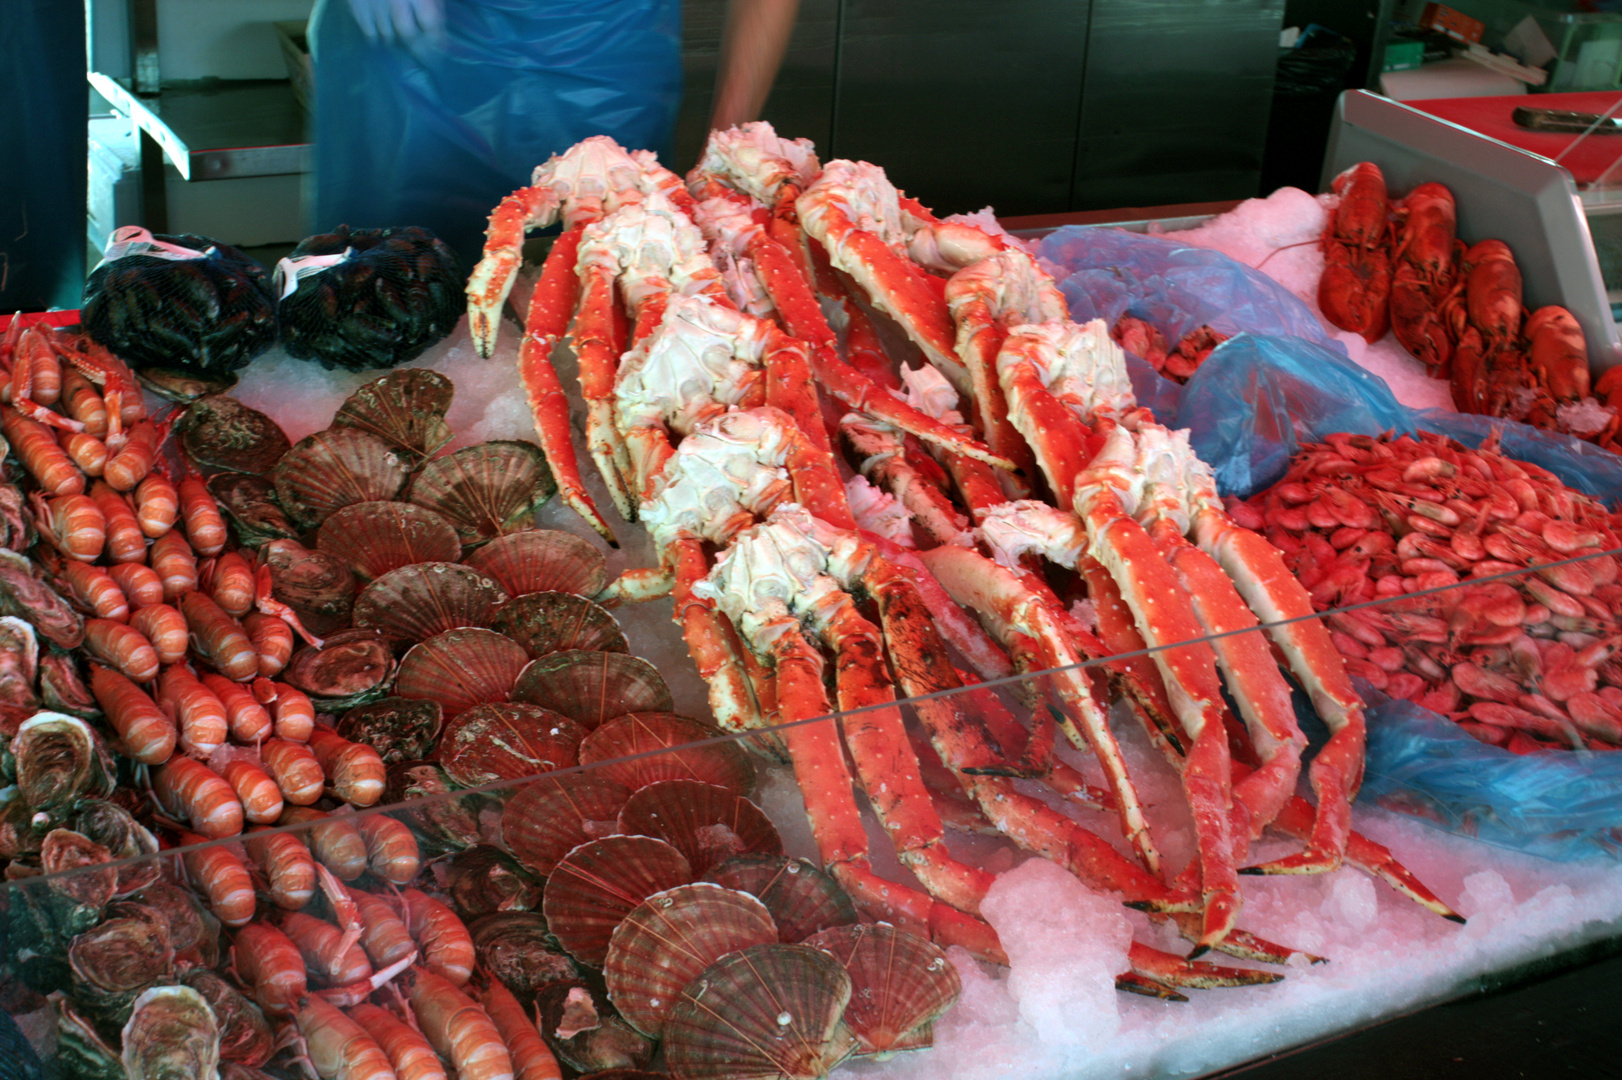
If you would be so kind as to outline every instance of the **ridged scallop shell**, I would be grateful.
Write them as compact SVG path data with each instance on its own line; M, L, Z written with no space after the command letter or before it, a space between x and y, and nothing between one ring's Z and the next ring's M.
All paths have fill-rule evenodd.
M577 748L585 732L579 725L556 713L524 703L475 705L447 724L438 749L439 764L456 784L469 787L532 776L575 765Z
M360 502L394 499L404 489L410 471L402 456L379 438L353 428L328 428L301 439L276 465L272 473L279 504L298 525L307 528L318 526L337 509Z
M538 445L507 439L472 445L425 464L411 485L410 501L434 510L451 522L465 545L475 545L530 525L533 511L554 493L557 488Z
M686 856L696 875L704 875L710 868L737 855L749 853L782 854L782 844L779 834L765 813L751 801L722 787L691 780L667 780L644 787L632 795L618 816L621 833L653 836L672 844Z
M736 740L726 739L718 728L669 712L635 712L606 721L586 738L580 748L580 763L586 766L608 761L595 770L634 791L660 781L686 779L722 786L735 794L746 794L753 789L756 774L753 762Z
M596 968L603 965L613 930L627 914L649 896L693 881L688 863L678 850L658 839L638 836L612 836L579 845L559 861L548 877L541 906L549 928L562 946L578 960Z
M706 883L694 883L652 895L631 911L613 932L603 970L610 998L623 1017L641 1032L655 1039L662 1036L666 1018L685 987L711 964L728 954L751 946L778 942L776 927L765 907L752 896Z
M509 597L494 580L456 562L428 562L397 568L375 579L361 591L354 604L354 626L381 629L385 635L420 642L448 630L466 626L486 627L497 609Z
M514 597L497 612L490 623L490 628L516 641L532 658L567 650L581 650L625 653L629 650L628 640L611 612L585 598L571 593L551 591L531 593Z
M556 530L526 529L496 538L474 550L466 559L467 564L497 580L513 596L546 591L567 592L589 597L598 594L607 583L606 561L600 550L584 539Z
M884 923L847 925L829 928L807 938L803 944L828 951L845 967L852 980L852 995L844 1017L859 1041L858 1054L874 1054L928 1046L933 1024L958 1000L962 989L959 973L941 949L920 935Z
M798 943L823 929L857 923L859 918L853 904L838 883L807 860L790 858L779 855L747 854L732 858L714 867L703 876L704 880L751 894L761 901L771 913L778 926L781 942Z
M334 512L321 527L316 542L316 548L349 564L364 583L402 566L431 561L454 562L460 557L461 546L455 530L443 517L425 508L403 501L376 501L352 504Z
M444 420L454 395L454 386L449 378L430 369L415 368L391 372L358 388L338 409L332 423L334 427L352 428L370 433L408 456L414 464L431 456L452 439L453 433Z
M443 708L447 721L475 705L507 701L517 676L530 659L522 646L496 631L476 627L463 627L443 632L410 648L400 662L394 691L401 697L437 701Z
M857 1040L841 1018L851 995L851 980L841 965L827 953L803 946L765 943L729 955L712 964L685 989L666 1022L664 1047L668 1068L684 1080L820 1080L852 1054Z
M269 475L276 463L291 449L290 440L274 419L224 394L209 393L194 400L175 424L174 432L187 458L196 465L218 470L235 471L257 475Z
M674 704L664 680L650 662L624 653L610 653L587 650L568 650L537 658L525 668L513 690L512 698L561 712L592 730L607 720L630 713L644 711L669 711Z
M591 840L615 833L619 812L632 793L629 789L593 772L578 772L542 779L526 786L506 802L502 817L502 839L520 861L539 874L550 874L558 861L572 849Z

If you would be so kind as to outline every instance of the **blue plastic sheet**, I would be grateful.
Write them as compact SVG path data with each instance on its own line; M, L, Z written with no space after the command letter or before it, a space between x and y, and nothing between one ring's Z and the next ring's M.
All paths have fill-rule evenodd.
M681 91L680 0L602 0L590 4L545 0L444 0L444 32L406 44L367 41L345 0L319 0L310 23L316 78L315 196L310 231L326 233L341 223L356 228L422 226L446 241L470 267L479 257L487 216L502 196L529 183L532 169L557 152L591 135L608 134L627 146L667 154Z

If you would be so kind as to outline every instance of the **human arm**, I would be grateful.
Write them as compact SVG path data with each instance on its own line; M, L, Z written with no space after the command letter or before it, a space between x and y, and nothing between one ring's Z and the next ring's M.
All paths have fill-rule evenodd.
M775 80L795 22L799 0L729 0L710 127L722 130L758 118Z

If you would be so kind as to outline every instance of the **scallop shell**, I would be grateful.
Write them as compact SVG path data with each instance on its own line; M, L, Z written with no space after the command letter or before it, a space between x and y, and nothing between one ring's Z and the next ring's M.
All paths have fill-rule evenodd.
M321 430L296 443L277 463L272 473L279 504L296 523L305 528L317 526L339 508L361 502L394 499L404 488L410 472L405 460L382 440L357 429L340 427Z
M509 598L495 581L461 564L446 562L425 562L392 570L368 584L354 602L354 624L358 627L377 627L387 635L421 642L444 631L466 626L486 627L497 608Z
M559 861L547 879L542 905L548 926L561 945L580 962L600 968L605 960L613 930L627 914L650 895L693 881L689 864L677 849L658 839L638 836L612 836L579 845Z
M590 597L601 591L607 583L606 560L598 548L587 541L571 534L555 530L527 529L495 538L467 555L467 564L497 580L513 597L533 592L562 591Z
M517 596L498 610L489 627L519 643L531 658L568 650L580 650L624 653L629 651L628 641L613 614L586 598L570 593L550 591Z
M962 989L959 973L942 950L922 936L884 923L846 925L826 929L806 939L804 944L830 952L845 968L852 980L852 995L844 1018L857 1037L859 1054L885 1053L928 1046L933 1024L958 1000Z
M176 422L174 432L187 458L196 465L263 476L270 475L275 465L291 448L291 442L275 420L225 394L210 393L195 399Z
M652 895L631 911L612 933L604 968L607 990L615 1006L631 1025L652 1038L662 1037L666 1019L685 987L706 968L725 955L751 946L778 942L777 929L765 907L752 896L706 883L694 883Z
M454 528L440 515L412 503L397 501L375 501L352 504L333 513L321 527L316 542L317 549L337 558L351 567L364 583L402 566L431 561L455 562L462 549Z
M616 832L618 815L631 793L629 789L593 772L577 772L543 779L526 786L506 802L502 817L502 839L515 856L529 868L543 875L550 874L559 860L576 846Z
M238 537L244 545L257 547L273 539L296 539L298 531L276 502L274 485L266 478L245 473L214 473L204 483L236 528Z
M295 540L277 539L264 544L260 552L261 559L271 570L274 597L291 607L308 630L315 635L325 635L350 627L357 585L348 565L331 554L306 548Z
M500 912L482 916L469 923L468 928L482 965L516 995L525 1000L548 983L578 978L579 971L571 958L549 946L545 918L538 912Z
M334 427L351 428L372 434L407 456L414 464L431 456L451 440L453 433L444 420L454 395L454 385L445 375L429 369L413 368L389 373L360 387L339 407L332 423Z
M283 681L308 695L319 704L331 708L346 708L382 697L387 682L394 668L393 656L387 639L379 631L361 628L340 631L325 638L321 647L306 646L295 653L281 675Z
M841 1017L851 996L851 978L832 956L819 950L797 945L764 944L730 954L711 965L685 989L667 1021L664 1048L668 1068L684 1080L819 1080L851 1055L857 1041Z
M468 787L538 775L575 765L577 748L585 730L561 714L523 703L475 705L447 724L438 749L439 763L453 782Z
M442 514L456 529L464 544L478 544L530 525L533 511L555 492L556 486L540 448L532 443L508 440L498 440L469 446L424 465L412 483L409 500Z
M730 859L714 867L703 876L704 880L751 894L765 905L778 925L780 940L785 943L797 943L824 929L857 923L859 918L853 904L838 883L807 860L788 858L780 855L746 854Z
M435 746L444 721L444 710L437 701L412 700L399 696L391 696L350 709L336 723L336 732L349 741L364 743L377 751L386 765L423 759Z
M580 764L591 765L606 761L596 771L634 791L660 781L686 779L717 785L742 796L753 789L756 770L746 751L716 728L670 712L635 712L606 721L585 739L580 748Z
M624 653L611 653L586 650L568 650L537 658L526 667L513 688L513 700L531 703L563 713L592 730L608 720L637 711L669 711L674 704L664 680L650 662Z
M686 856L696 875L702 875L714 866L734 856L747 853L782 854L782 842L772 822L755 803L722 787L691 780L667 780L641 788L630 797L618 816L621 833L653 836L672 844Z
M451 720L474 705L507 701L516 678L530 659L521 645L493 630L470 626L448 630L412 647L401 660L394 690L401 697L437 701L443 708L445 717Z

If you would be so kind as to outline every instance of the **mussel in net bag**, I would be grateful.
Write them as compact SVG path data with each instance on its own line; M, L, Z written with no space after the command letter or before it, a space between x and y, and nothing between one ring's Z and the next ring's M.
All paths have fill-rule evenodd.
M464 276L454 253L429 231L415 227L355 230L340 225L334 232L305 238L277 268L276 275L284 346L292 357L318 360L324 367L360 370L390 367L415 358L451 332L465 307Z
M240 370L277 340L276 309L268 275L262 266L236 248L202 236L154 234L133 225L113 232L102 263L92 272L86 285L82 321L90 337L138 369L149 367L219 373Z

